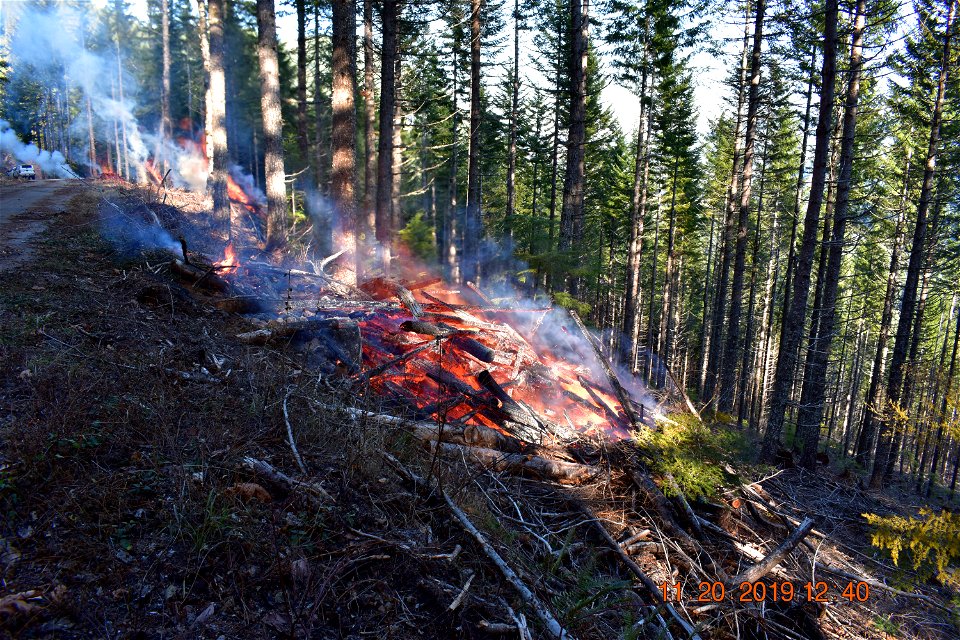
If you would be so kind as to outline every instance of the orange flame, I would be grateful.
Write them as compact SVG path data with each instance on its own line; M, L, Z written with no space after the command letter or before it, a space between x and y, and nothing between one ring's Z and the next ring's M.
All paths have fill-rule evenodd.
M215 264L215 266L220 267L220 273L234 273L239 265L239 260L231 241L226 247L224 251L224 258Z

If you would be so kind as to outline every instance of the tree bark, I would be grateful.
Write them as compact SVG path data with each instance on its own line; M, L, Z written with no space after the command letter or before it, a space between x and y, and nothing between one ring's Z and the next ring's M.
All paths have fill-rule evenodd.
M361 232L366 238L367 243L376 226L375 191L375 178L377 169L375 149L375 115L376 109L374 79L373 11L373 0L363 0L364 22L363 46L364 52L364 134L365 138L364 153L364 170L363 225ZM358 246L358 252L365 249Z
M228 142L225 124L226 110L226 89L224 65L224 0L209 0L208 6L209 52L209 86L207 107L209 126L207 136L211 171L207 189L211 193L214 217L225 224L230 224L230 205L227 192Z
M749 45L749 0L745 12L744 28L738 89L738 100L734 133L734 143L730 182L726 193L724 223L718 250L718 270L711 324L711 331L707 361L707 371L702 395L704 400L709 403L717 391L718 376L721 369L723 330L726 315L727 293L730 275L730 266L733 255L734 233L733 228L734 200L739 190L740 162L741 153L740 134L744 113L748 47Z
M622 328L626 343L625 347L622 351L622 362L633 372L637 365L637 352L639 337L641 309L641 289L640 285L643 245L644 221L647 196L647 183L649 172L649 157L646 151L648 132L646 119L648 107L646 94L648 77L646 59L648 48L648 37L645 31L643 54L641 62L640 105L630 218L630 240L627 257L623 323Z
M520 46L519 42L520 26L520 15L519 0L514 0L514 8L513 12L514 26L513 72L511 85L511 106L508 137L508 162L506 190L507 194L507 202L504 225L504 235L509 245L512 245L513 233L513 222L516 205L516 186L517 124L519 105L519 64Z
M297 28L297 140L300 159L305 165L309 160L307 124L307 89L306 66L306 0L296 0Z
M359 247L358 234L362 225L357 217L354 188L356 157L356 118L354 92L355 80L355 0L332 0L333 33L332 66L332 142L331 197L334 213L339 218L339 225L344 231L348 242L352 240L358 281L364 269L363 260Z
M560 251L575 251L575 243L582 241L584 221L584 190L586 129L585 122L589 24L589 0L569 0L571 39L571 52L569 60L570 94L569 125L567 143L567 157L561 213L561 224L559 245ZM574 277L568 280L568 289L571 295L578 295L578 279Z
M925 497L930 497L934 481L936 480L944 434L944 425L947 418L947 411L957 364L958 348L960 344L960 311L958 311L949 368L944 387L939 412L937 416L938 423L929 475L924 492ZM920 479L922 480L923 468L920 472Z
M314 186L319 194L323 192L322 184L324 179L324 162L326 146L323 135L323 84L320 79L320 2L315 2L313 6L313 119L315 132L314 134L313 165Z
M821 91L810 195L804 221L804 226L791 295L791 301L784 326L774 379L767 427L761 447L760 460L767 462L774 461L780 445L780 440L797 358L800 340L802 336L818 225L824 190L828 156L835 88L838 4L837 0L827 0L825 10L824 56L821 77Z
M282 139L282 124L276 32L276 19L273 0L257 0L259 77L261 92L261 106L264 135L264 149L265 181L268 213L267 218L266 247L272 249L285 245L286 201L285 175Z
M946 24L937 91L932 115L928 146L911 250L901 304L901 309L890 367L886 400L890 408L900 402L905 369L908 344L917 304L918 287L926 245L927 215L934 192L934 182L946 83L949 69L951 30L956 2L951 1ZM893 426L890 420L885 419L881 422L876 455L869 483L872 488L879 488L883 481L892 449Z
M171 64L170 41L170 17L169 0L161 0L161 29L162 53L161 111L160 144L169 138L172 130L171 123L170 96L171 88L170 68ZM164 170L166 171L167 159L163 157Z
M481 18L482 0L471 0L471 19L470 66L471 74L470 107L470 136L469 140L467 202L463 238L462 272L464 281L469 282L475 281L479 273L479 241L482 234L481 205L480 167L481 87L480 81L481 73L480 65L481 57Z
M907 146L900 203L891 252L884 302L870 381L864 401L864 410L861 425L855 445L855 461L866 468L873 447L877 422L881 413L877 405L879 399L890 330L892 322L900 257L907 211L912 153L912 146Z
M807 393L798 413L797 438L802 444L799 466L812 470L816 468L816 459L825 400L825 389L827 362L833 340L837 298L840 280L851 187L855 136L861 72L863 64L862 52L866 15L866 0L857 0L851 46L849 78L845 102L838 177L831 235L826 268L819 321L809 342L803 385Z
M740 192L739 215L727 336L723 358L718 407L721 411L729 413L733 407L736 379L737 357L740 347L740 325L742 309L742 299L745 276L748 227L752 190L753 162L759 104L759 92L762 34L766 0L757 0L750 70L747 116L743 160L743 178Z
M396 95L395 78L395 64L398 54L398 34L399 0L383 0L382 11L382 32L381 77L377 187L376 194L376 239L380 243L379 252L383 269L388 273L390 268L390 247L393 235L392 220L392 196L394 175L393 158L393 133Z

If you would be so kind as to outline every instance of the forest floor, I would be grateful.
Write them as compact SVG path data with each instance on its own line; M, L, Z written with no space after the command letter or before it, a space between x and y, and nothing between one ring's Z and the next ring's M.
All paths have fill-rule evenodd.
M129 189L76 184L51 201L39 199L3 225L27 221L33 231L16 250L30 249L0 272L0 600L0 636L19 638L549 638L539 618L455 519L444 501L408 482L402 468L435 479L574 638L654 638L668 635L650 594L637 587L621 557L612 551L594 525L600 522L615 540L637 539L623 548L655 583L684 583L682 611L704 638L959 638L956 595L936 585L907 586L910 578L871 547L863 512L914 514L908 494L862 492L847 473L825 468L815 476L742 464L737 468L764 516L752 521L743 506L715 528L734 533L742 548L708 529L703 546L734 575L752 553L763 557L789 533L789 523L812 515L817 529L777 570L802 593L804 582L828 581L828 603L738 602L739 590L714 603L697 603L703 555L688 565L652 506L632 491L611 457L605 477L575 487L487 471L433 457L402 429L349 418L332 407L359 402L351 390L313 374L298 352L240 344L233 336L251 327L243 317L218 309L171 279L157 256L121 256L102 238L98 213L101 197ZM846 581L812 568L812 559L923 595L927 600L873 588L863 603L840 597ZM244 465L251 456L295 477L294 485L272 480ZM713 502L738 505L741 489L735 484L721 488ZM299 472L285 429L290 423L307 472ZM37 186L0 184L0 200L5 207L11 192ZM671 621L669 637L689 636ZM361 406L380 411L376 398L365 398ZM779 512L788 524L771 522Z

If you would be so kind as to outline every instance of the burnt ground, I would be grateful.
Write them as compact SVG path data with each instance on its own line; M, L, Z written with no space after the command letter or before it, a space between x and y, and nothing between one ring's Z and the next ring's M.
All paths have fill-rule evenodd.
M314 372L296 350L245 346L232 337L251 328L242 317L223 311L170 278L163 255L121 255L102 239L97 214L102 188L81 188L67 201L45 212L46 226L30 239L31 257L0 273L0 573L0 636L16 638L483 638L550 637L538 619L439 500L420 491L384 460L387 451L421 476L433 475L565 627L577 638L665 638L650 596L605 545L583 507L598 515L618 541L649 527L655 532L633 557L654 582L684 582L685 609L703 638L949 638L960 634L947 610L951 594L934 584L921 587L934 603L875 589L863 604L833 598L826 606L759 609L728 600L706 607L695 602L700 566L686 566L642 495L628 489L613 457L606 461L607 476L574 488L493 473L431 456L403 430L351 419L333 408L354 403L378 411L381 400ZM911 512L897 496L864 494L847 478L825 471L815 479L788 470L756 485L783 514L817 516L817 534L809 539L819 561L904 587L912 576L894 568L872 549L860 512ZM734 522L720 524L755 550L770 551L788 532L734 512ZM280 484L245 466L245 457L257 457L306 484ZM797 584L810 579L809 550L800 549L781 567ZM743 561L720 536L706 547L732 575ZM301 472L287 442L285 410L307 471ZM817 574L835 590L847 582ZM671 638L688 637L678 625L670 624ZM774 474L775 470L744 468L742 473Z

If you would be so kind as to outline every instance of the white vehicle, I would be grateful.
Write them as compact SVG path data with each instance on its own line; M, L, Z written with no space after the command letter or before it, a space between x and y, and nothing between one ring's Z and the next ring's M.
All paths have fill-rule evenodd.
M33 165L28 164L15 165L11 170L8 171L8 176L16 178L27 178L31 180L36 180L36 174Z

